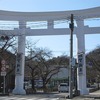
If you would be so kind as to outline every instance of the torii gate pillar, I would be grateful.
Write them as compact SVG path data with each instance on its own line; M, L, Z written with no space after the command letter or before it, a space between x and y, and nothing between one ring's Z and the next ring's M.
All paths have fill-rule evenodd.
M77 25L78 29L76 34L77 40L77 47L78 51L77 49L78 53L77 57L78 59L78 55L81 53L82 53L82 57L83 61L82 59L83 62L82 69L78 67L77 74L77 80L78 90L80 90L80 95L84 95L89 94L89 91L87 90L86 81L86 66L85 53L85 41L84 28L84 21L82 20L78 21L77 20Z
M25 60L25 32L26 24L22 21L20 22L19 23L19 27L22 31L23 32L19 35L21 36L18 36L18 53L20 56L19 57L17 56L18 57L16 62L17 62L16 66L15 79L15 87L13 91L13 94L26 94L26 91L24 89L24 68L25 62L24 64Z

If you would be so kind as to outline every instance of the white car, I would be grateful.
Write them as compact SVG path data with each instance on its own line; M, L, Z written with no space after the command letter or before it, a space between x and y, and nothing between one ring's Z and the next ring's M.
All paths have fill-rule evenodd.
M60 85L58 85L58 92L68 92L69 90L69 88L68 83L60 83Z

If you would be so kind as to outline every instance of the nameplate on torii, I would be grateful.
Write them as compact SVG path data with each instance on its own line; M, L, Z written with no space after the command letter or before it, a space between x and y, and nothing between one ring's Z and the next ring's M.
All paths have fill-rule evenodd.
M22 63L22 53L18 53L16 59L16 74L19 75L21 74L22 70L21 61Z
M83 54L85 53L79 53L78 56L78 70L79 74L83 74L83 69L84 59Z

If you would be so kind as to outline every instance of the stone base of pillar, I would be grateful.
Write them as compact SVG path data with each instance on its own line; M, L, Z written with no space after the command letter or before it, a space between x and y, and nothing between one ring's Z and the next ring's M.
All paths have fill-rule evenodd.
M80 95L88 95L89 94L89 90L87 89L82 89L84 90L80 90Z
M26 94L26 91L23 89L21 89L17 88L16 90L16 88L11 92L14 94L18 95L22 95Z

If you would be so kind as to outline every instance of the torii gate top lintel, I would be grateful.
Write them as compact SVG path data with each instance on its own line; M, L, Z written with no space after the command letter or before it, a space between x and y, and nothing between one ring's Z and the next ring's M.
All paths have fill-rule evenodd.
M79 21L77 20L81 20L83 21L84 19L95 18L100 18L100 7L94 7L96 8L92 8L80 10L60 11L46 12L24 12L10 11L6 11L0 10L0 21L18 21L19 23L19 28L15 28L12 30L4 30L0 29L0 35L13 35L17 36L21 34L22 31L21 28L24 28L25 32L25 35L28 36L32 36L49 35L65 35L70 33L70 32L69 28L65 27L67 28L54 28L54 21L61 20L69 20L72 13L74 16L74 20ZM45 29L33 29L29 27L27 29L26 24L28 22L34 22L37 21L46 21L47 23L47 28ZM100 28L98 27L93 27L85 26L84 29L84 34L92 34L96 33L96 34L100 33ZM74 32L75 35L77 32L77 27L75 27Z
M43 21L48 20L46 21L51 20L55 20L64 19L68 19L71 14L75 14L74 15L76 18L76 20L78 16L80 19L95 18L96 18L100 17L100 12L99 14L100 10L100 7L94 7L96 8L92 8L80 10L76 10L64 11L60 11L46 12L22 12L12 11L8 11L0 10L0 20L6 20L13 21L11 20L18 21L22 20L27 21L39 21L43 20L41 21L45 20Z

